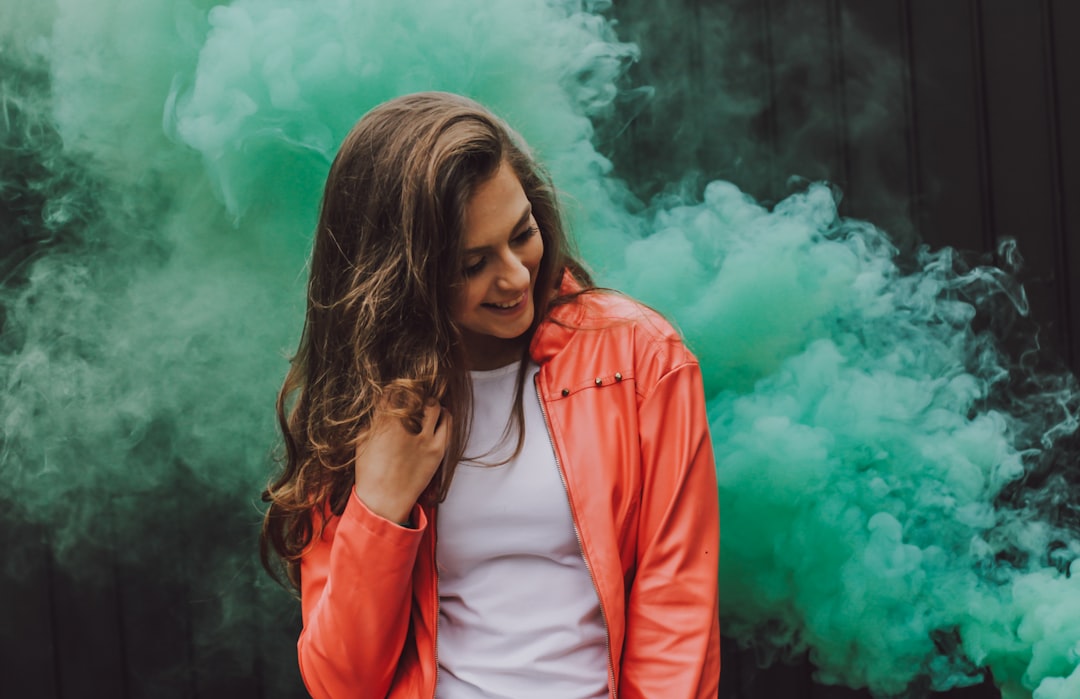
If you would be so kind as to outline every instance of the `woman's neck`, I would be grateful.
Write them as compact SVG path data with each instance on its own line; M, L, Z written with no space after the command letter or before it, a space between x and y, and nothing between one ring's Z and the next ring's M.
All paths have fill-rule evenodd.
M506 339L472 333L464 331L463 336L466 358L468 364L467 369L474 371L486 371L503 367L522 359L526 341L524 337Z

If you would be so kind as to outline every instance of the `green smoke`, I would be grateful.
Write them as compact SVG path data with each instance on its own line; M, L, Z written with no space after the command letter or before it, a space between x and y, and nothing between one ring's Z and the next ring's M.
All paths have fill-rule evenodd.
M922 251L913 272L899 270L888 237L871 225L838 217L833 193L819 184L768 208L721 180L694 196L641 206L594 144L596 127L611 130L624 75L638 48L618 41L604 2L432 2L238 0L228 5L173 0L34 3L22 0L2 11L3 260L0 421L6 522L40 532L64 574L101 586L116 569L188 602L196 687L221 688L259 668L285 696L294 684L295 603L268 583L253 563L259 492L272 471L274 397L301 326L305 261L322 181L341 138L364 111L392 96L428 88L465 93L489 105L517 127L556 176L583 253L603 281L657 306L676 321L703 362L717 460L723 518L722 593L725 632L764 649L809 650L824 679L893 694L922 681L941 689L973 682L983 665L1018 696L1059 699L1076 693L1080 610L1068 564L1080 551L1077 537L1025 506L1001 506L1004 489L1045 461L1058 436L1074 430L1075 391L1064 377L1043 377L1019 399L1009 393L1018 369L972 321L987 309L1023 308L1022 291L999 269L970 267L950 251ZM176 672L174 660L161 660L161 687Z

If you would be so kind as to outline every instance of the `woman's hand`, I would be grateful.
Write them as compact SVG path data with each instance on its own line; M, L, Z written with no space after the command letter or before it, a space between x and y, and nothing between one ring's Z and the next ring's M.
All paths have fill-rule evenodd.
M433 399L424 405L420 433L413 433L407 429L402 419L382 409L377 410L367 433L362 442L357 446L355 462L355 488L358 496L373 513L393 522L405 523L415 504L438 468L446 451L452 422L449 412Z

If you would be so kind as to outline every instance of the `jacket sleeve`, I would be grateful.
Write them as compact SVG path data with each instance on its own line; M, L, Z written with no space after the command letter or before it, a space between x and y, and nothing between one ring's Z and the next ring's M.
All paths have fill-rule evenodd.
M643 482L638 538L637 569L627 600L625 645L621 664L620 695L623 699L658 697L693 699L717 697L720 667L720 643L718 602L719 508L714 458L708 430L700 368L692 358L664 375L638 408Z
M359 696L384 697L388 692L408 633L411 605L413 569L423 532L429 523L419 506L412 512L417 529L404 528L372 513L354 492L341 516L332 518L301 560L301 599L303 627L298 643L300 671L308 690L315 699L336 699Z

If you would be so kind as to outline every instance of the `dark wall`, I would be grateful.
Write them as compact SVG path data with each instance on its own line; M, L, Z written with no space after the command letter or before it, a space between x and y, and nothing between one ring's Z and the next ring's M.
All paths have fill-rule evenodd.
M1038 333L1042 363L1080 368L1080 284L1070 276L1080 263L1080 50L1072 39L1080 30L1080 5L1068 0L878 0L872 3L858 0L623 0L614 7L621 35L642 45L642 61L629 71L629 82L654 86L655 94L624 99L611 123L599 133L619 172L646 203L693 165L699 174L685 186L699 189L711 179L728 179L763 201L774 202L812 180L831 181L842 193L841 213L873 222L889 232L904 256L922 244L968 251L971 263L1009 264L998 253L1002 239L1015 239L1022 260L1017 271L1030 300L1030 318L1012 332ZM752 652L729 640L725 644L722 698L867 697L868 693L814 684L810 660L761 669ZM990 683L940 696L987 699L1000 696ZM674 130L670 114L683 115Z
M1044 325L1047 341L1075 368L1079 366L1080 286L1067 273L1080 262L1080 52L1068 39L1080 28L1080 7L1066 0L960 0L941 2L934 0L668 0L662 3L624 0L614 7L621 35L641 44L643 60L630 71L631 81L655 87L653 98L625 99L613 124L599 133L619 172L645 201L694 165L702 183L718 178L730 180L763 201L775 201L811 180L828 180L842 191L842 213L870 221L890 232L902 250L921 243L993 254L1002 238L1015 238L1024 261L1020 271L1031 301L1032 315ZM669 122L671 113L683 115L677 126Z

